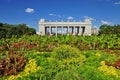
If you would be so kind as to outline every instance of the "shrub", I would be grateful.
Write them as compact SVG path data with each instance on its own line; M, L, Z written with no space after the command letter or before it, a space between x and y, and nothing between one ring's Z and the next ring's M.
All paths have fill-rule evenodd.
M55 77L54 76L54 80L82 80L80 77L79 73L75 70L71 70L73 69L69 70L68 70L57 73Z
M3 76L14 75L18 74L18 72L22 71L24 67L27 60L27 59L21 56L11 55L13 56L8 57L10 58L5 58L1 60L0 61L0 76Z
M81 52L76 48L66 45L62 45L54 49L52 56L58 60L68 59L72 58L83 57L83 55L79 53Z

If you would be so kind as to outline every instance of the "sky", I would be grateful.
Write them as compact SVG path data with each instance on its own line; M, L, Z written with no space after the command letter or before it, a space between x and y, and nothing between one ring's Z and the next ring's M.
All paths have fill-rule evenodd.
M100 25L105 24L111 25L120 24L120 0L0 0L0 22L4 23L13 24L23 24L23 23L28 25L28 26L36 29L37 32L38 30L38 23L41 18L45 18L46 21L65 21L69 20L76 21L83 21L86 17L90 19L91 19L93 28L94 27L100 27Z

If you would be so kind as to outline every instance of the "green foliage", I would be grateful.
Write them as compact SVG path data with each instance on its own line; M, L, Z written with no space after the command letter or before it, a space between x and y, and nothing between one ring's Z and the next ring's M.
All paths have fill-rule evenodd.
M37 34L36 33L35 29L31 28L30 28L25 24L14 25L8 24L4 23L6 24L3 23L0 23L0 39L3 38L9 38L13 36L11 35L17 35L19 37L25 34L29 34L29 35L33 34Z
M71 69L72 70L68 70L57 73L56 76L52 79L55 80L82 80L79 73L75 70Z
M84 56L82 55L81 55L78 49L70 46L68 45L62 45L58 47L54 50L53 54L53 58L54 57L59 60L65 59L76 58L80 56Z
M101 25L100 28L99 32L100 36L102 34L120 34L120 25L108 26L110 25Z
M120 78L118 77L113 76L109 75L106 75L97 68L101 67L101 61L104 61L102 60L113 62L117 60L118 57L112 54L112 55L108 53L110 52L104 52L97 50L99 51L83 51L83 54L86 55L87 59L86 57L86 60L83 65L81 65L78 69L79 74L83 77L80 77L84 80L116 80ZM106 69L105 67L103 70ZM116 73L119 74L119 72ZM116 57L116 60L115 59Z
M0 80L7 80L9 79L14 80L12 79L19 80L67 80L115 80L120 80L120 70L116 68L119 66L120 53L119 55L120 51L116 49L120 49L120 34L116 34L112 35L113 34L109 35L104 35L96 36L98 35L92 36L66 36L68 35L60 36L49 36L29 35L24 35L21 37L13 36L10 38L4 38L0 39L0 57L1 61L4 58L9 58L9 54L20 54L18 55L25 58L28 60L23 68L19 73L15 75L5 76L0 77ZM108 63L111 63L112 67L114 67L118 76L103 74L107 71L112 70L109 65ZM105 61L105 66L102 66L101 65L101 61ZM116 61L117 61L117 65L113 66ZM104 68L107 70L103 70L101 68ZM105 68L105 67L107 65L109 67ZM97 69L99 68L102 70ZM13 61L10 62L13 63ZM2 69L1 66L0 69Z

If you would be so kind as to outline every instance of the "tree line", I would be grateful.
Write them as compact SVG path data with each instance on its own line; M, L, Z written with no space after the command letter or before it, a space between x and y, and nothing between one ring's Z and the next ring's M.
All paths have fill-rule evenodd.
M30 28L25 24L21 24L15 25L4 23L0 23L0 39L3 38L9 38L13 36L11 35L15 35L19 37L25 34L29 35L36 34L36 30L34 28ZM113 25L115 26L107 25L101 25L99 29L99 35L104 34L120 34L120 25Z
M9 38L13 36L11 35L15 35L19 37L25 34L29 35L36 34L36 30L34 28L30 28L25 24L21 24L15 25L4 23L0 23L0 38Z
M99 29L99 34L120 34L120 25L112 25L114 26L106 25L101 25Z

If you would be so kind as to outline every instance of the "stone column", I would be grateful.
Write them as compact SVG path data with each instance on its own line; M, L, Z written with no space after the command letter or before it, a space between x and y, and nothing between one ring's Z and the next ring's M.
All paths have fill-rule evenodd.
M56 37L57 35L57 25L56 27Z
M69 29L69 25L68 27L67 34L69 35L70 34Z
M79 31L78 35L81 35L81 26L79 26Z
M61 26L62 28L62 36L63 34L63 26Z
M75 27L74 25L73 35L75 35Z
M50 25L50 34L51 36L52 29Z

